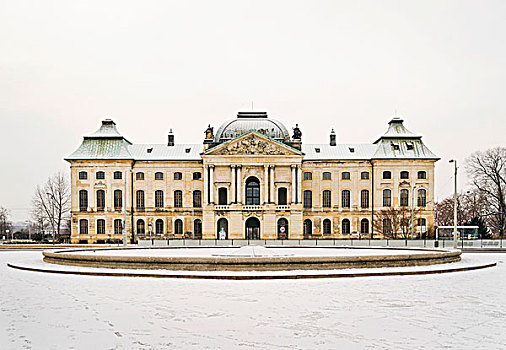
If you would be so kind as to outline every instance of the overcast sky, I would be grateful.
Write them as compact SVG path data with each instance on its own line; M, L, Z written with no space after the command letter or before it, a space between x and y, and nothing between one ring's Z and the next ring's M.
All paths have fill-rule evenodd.
M0 165L0 205L9 208L15 221L27 219L34 187L59 170L68 171L69 165L62 159L77 149L83 135L98 129L101 119L112 118L126 137L134 143L165 143L168 130L172 127L177 143L201 143L208 122L216 128L239 111L257 110L267 111L270 116L283 122L290 129L298 122L305 143L328 143L330 128L335 127L340 143L370 143L385 131L394 111L404 116L406 128L421 135L429 148L442 158L437 164L437 195L440 199L452 193L450 158L454 157L462 163L471 152L505 144L506 126L505 120L506 1L191 1L15 1L0 2ZM460 185L464 186L465 179L462 175Z

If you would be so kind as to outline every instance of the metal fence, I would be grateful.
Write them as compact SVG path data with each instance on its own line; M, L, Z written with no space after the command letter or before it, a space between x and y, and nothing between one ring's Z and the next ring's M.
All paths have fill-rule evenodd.
M359 247L393 247L446 248L453 248L453 240L441 240L437 241L431 239L419 240L399 239L395 240L383 239L368 239L352 240L346 239L342 240L334 239L325 239L277 240L246 240L242 239L220 240L202 240L180 239L174 239L172 240L139 240L137 245L145 247L162 247L166 246L183 247L190 247L201 246L205 247L224 246L244 246L251 245L274 246L311 246L326 247L330 246ZM499 239L493 240L477 239L479 240L458 240L458 247L462 249L497 249L506 248L506 240Z

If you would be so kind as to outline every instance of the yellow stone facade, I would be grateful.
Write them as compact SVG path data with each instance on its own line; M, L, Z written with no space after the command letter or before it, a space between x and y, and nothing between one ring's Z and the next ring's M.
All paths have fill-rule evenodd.
M108 119L99 131L85 138L80 149L67 158L71 168L72 227L71 243L97 243L123 240L123 222L125 222L128 242L135 242L141 239L216 239L220 238L235 239L279 239L383 237L383 232L374 225L375 215L386 207L383 189L391 190L391 207L399 207L401 203L401 190L408 190L407 207L415 212L416 225L424 218L424 227L416 230L426 230L434 225L434 166L437 159L421 142L420 137L401 130L389 132L399 125L391 122L389 131L375 143L364 148L359 145L338 145L331 140L330 144L314 145L301 145L300 135L284 142L271 137L263 130L254 129L221 142L206 134L206 139L214 141L203 145L175 145L170 135L168 145L133 145L118 133L114 123ZM423 204L417 196L419 190L425 190ZM409 157L410 142L418 153ZM403 146L407 147L403 155L396 157L395 150L402 151ZM391 178L385 178L385 172L390 172ZM345 197L345 191L349 191L349 201Z

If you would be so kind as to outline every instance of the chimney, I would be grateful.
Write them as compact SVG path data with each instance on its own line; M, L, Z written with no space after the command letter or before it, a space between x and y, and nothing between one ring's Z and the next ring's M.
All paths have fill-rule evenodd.
M168 144L166 145L170 146L174 146L174 136L171 128L168 135Z
M336 134L334 130L335 129L332 129L330 135L330 146L336 146Z

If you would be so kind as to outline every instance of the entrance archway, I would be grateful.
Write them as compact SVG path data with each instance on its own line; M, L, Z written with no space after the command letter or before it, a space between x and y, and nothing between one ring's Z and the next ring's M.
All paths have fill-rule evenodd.
M288 220L284 218L282 218L278 220L278 239L288 239Z
M217 239L228 239L228 223L227 219L224 218L220 218L217 223Z
M252 217L247 219L245 224L246 230L246 239L260 239L260 222L258 218Z

